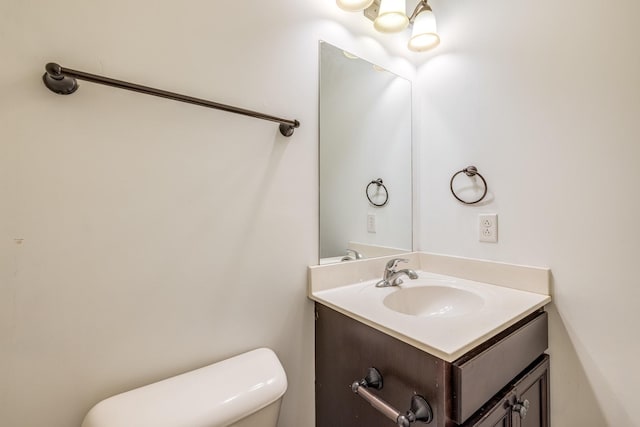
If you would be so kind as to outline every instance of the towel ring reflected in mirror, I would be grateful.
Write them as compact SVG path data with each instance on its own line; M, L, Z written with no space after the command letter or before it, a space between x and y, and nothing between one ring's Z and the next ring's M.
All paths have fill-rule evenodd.
M385 206L388 202L389 198L389 193L386 187L383 182L382 178L380 178L371 181L367 186L365 192L368 200L373 206L377 207L381 207ZM369 193L369 188L375 184L376 186L376 193L379 193L381 186L384 191L384 201L381 203L375 203L372 199Z
M487 193L488 189L487 183L483 176L480 174L475 166L469 166L455 173L452 177L450 181L450 188L451 192L456 199L462 203L469 205L478 203L484 199ZM482 195L477 200L473 201L466 201L462 199L458 196L454 190L453 185L455 178L462 173L463 173L469 177L478 176L482 181L484 186L484 190Z

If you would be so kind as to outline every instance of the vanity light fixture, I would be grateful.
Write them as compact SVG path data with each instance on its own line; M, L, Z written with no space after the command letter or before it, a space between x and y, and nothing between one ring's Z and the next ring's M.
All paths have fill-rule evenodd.
M371 6L374 0L336 0L337 6L346 11L354 12L361 11Z
M377 31L385 33L392 33L401 31L408 27L409 23L409 19L406 14L406 0L381 0L377 16L374 21L374 27Z
M378 32L388 33L399 32L413 24L412 33L408 43L408 49L417 52L427 51L435 47L441 42L437 30L435 17L431 8L428 4L428 0L420 0L410 16L406 15L406 0L336 0L337 5L344 10L351 11L364 11L364 16L374 22L374 27Z
M435 17L430 6L427 4L427 0L421 0L411 17L411 21L413 24L412 34L408 44L408 48L413 51L420 52L429 50L435 47L440 43L440 39L437 33L436 22Z

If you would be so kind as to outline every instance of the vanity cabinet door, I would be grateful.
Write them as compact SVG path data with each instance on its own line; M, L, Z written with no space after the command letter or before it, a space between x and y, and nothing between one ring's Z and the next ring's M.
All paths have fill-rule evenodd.
M455 427L447 418L446 410L449 403L450 365L443 361L416 348L320 304L316 304L315 356L316 382L316 427L390 427L397 425L351 390L351 383L365 377L368 367L375 367L383 377L383 388L372 393L402 413L410 408L412 395L417 394L425 398L431 407L433 418L430 424L416 423L428 427Z
M513 381L472 416L468 421L464 423L462 427L549 427L549 356L545 354L540 357Z
M477 414L465 423L462 425L465 427L514 427L513 423L514 419L512 412L512 402L516 399L512 392L506 394L502 394L492 400L479 410Z
M515 384L514 389L515 399L513 408L514 427L550 427L549 394L549 359L548 355L543 355L537 364L522 378ZM525 414L517 410L518 408L526 401L528 407Z

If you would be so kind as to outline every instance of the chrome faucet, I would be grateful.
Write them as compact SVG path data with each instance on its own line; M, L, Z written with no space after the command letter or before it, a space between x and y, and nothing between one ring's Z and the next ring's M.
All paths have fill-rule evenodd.
M363 259L363 255L357 251L353 249L346 249L347 254L346 255L342 257L341 261L349 261Z
M403 262L409 262L409 260L400 258L394 258L387 263L384 271L382 280L376 283L376 287L384 287L397 286L403 283L401 276L404 275L408 276L410 279L414 280L418 278L417 274L414 270L408 269L396 270L398 263Z

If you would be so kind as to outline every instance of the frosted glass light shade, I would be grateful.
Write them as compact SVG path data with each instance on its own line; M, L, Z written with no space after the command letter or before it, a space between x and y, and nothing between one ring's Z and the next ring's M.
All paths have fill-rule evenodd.
M435 17L431 10L422 10L414 20L412 34L408 44L408 48L413 51L420 52L432 49L440 43L440 39L437 32Z
M409 20L406 14L406 0L381 0L378 17L374 20L374 28L378 31L385 33L399 32L406 28L409 24Z
M361 11L367 8L372 4L374 0L336 0L337 6L346 11L354 12Z

